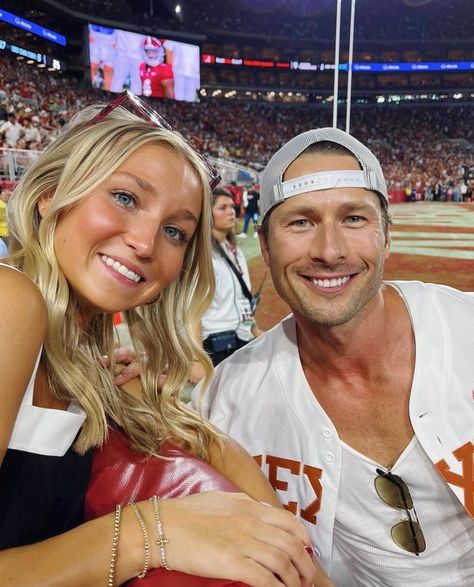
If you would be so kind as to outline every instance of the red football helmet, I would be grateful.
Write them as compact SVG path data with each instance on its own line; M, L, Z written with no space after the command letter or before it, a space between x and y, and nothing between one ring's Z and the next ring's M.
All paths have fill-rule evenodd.
M164 62L165 51L163 46L159 39L150 36L146 36L144 40L140 43L143 56L145 62L150 66L155 66L159 65Z

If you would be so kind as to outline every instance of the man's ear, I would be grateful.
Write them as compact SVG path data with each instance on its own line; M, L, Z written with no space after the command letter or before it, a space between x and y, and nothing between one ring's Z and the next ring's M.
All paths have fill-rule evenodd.
M43 218L46 214L51 204L53 195L52 194L48 194L41 197L39 201L37 206L38 212L41 218Z
M387 231L385 247L385 251L384 260L388 259L389 255L390 257L391 247L391 236L390 231Z

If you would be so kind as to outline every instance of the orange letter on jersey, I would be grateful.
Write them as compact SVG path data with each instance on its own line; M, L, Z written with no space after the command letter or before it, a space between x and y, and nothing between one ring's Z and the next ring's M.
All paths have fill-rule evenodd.
M459 462L462 462L462 475L457 474L452 472L444 459L438 462L435 466L447 482L463 489L464 493L464 506L473 519L474 517L474 446L471 441L453 451L453 454Z
M317 519L316 515L319 511L321 506L322 491L323 491L320 481L322 470L308 465L304 465L303 471L310 481L311 486L315 493L316 499L310 503L307 507L301 510L300 514L303 519L313 524L317 524Z
M284 468L289 470L294 475L299 475L300 471L300 463L297 461L267 455L266 462L269 466L268 478L270 483L275 490L278 489L282 491L288 491L288 483L280 480L277 477L278 468ZM287 504L283 504L285 508L295 514L297 513L297 502L288 502Z

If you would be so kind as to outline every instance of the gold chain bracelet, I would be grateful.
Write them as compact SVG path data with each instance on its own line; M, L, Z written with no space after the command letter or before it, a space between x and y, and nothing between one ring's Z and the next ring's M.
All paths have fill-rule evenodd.
M140 526L143 535L144 541L144 548L145 554L143 571L138 576L138 578L144 578L148 572L150 565L150 548L149 537L146 525L142 515L138 507L134 502L130 502L129 506L130 505L136 516Z
M120 534L121 508L121 504L117 504L115 508L114 527L113 533L112 548L109 570L108 579L108 587L114 587L115 575L116 564Z
M165 547L169 540L165 537L159 511L159 504L158 497L155 495L150 498L151 502L152 501L156 524L156 528L159 539L154 542L159 546L160 552L160 556L161 566L167 570L171 572L171 569L167 563Z

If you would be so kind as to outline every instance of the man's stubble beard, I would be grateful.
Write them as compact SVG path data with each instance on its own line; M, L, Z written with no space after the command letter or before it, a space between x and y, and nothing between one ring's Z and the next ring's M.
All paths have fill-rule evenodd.
M270 264L270 269L275 289L282 299L288 304L295 315L300 315L310 323L315 326L331 327L347 323L353 318L372 300L379 290L383 280L384 263L382 260L374 269L368 280L358 284L350 284L347 292L343 292L338 296L331 299L324 299L322 294L314 293L303 282L294 284L294 279L281 280L275 274L278 270ZM361 279L363 272L357 275L356 279Z

